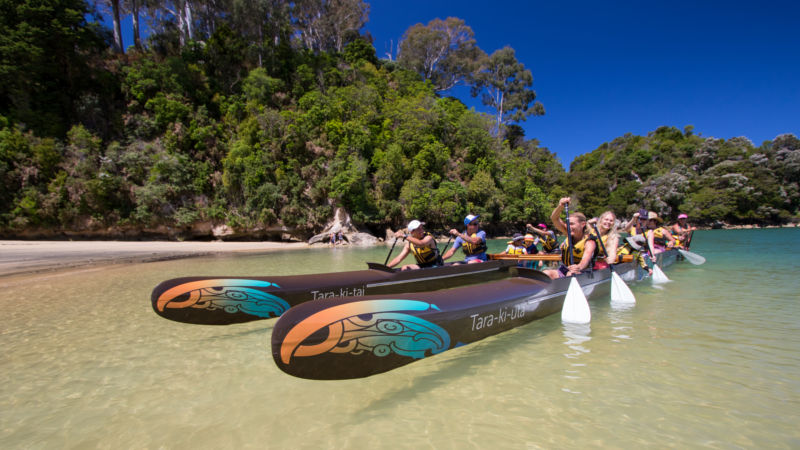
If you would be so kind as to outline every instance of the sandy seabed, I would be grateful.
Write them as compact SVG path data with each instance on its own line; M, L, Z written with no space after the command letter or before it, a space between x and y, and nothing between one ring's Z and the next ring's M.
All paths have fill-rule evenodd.
M253 252L257 253L291 249L304 249L310 247L304 242L216 242L130 241L20 241L9 240L0 242L0 277L27 275L110 264L146 262L218 254L245 252Z

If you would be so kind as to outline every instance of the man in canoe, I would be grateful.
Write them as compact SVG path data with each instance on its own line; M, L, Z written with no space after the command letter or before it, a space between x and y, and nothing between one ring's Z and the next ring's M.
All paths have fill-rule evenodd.
M408 236L401 230L395 233L396 237L405 239L405 244L401 253L386 265L389 267L393 267L400 263L409 253L413 254L417 264L407 264L402 266L401 270L408 270L440 266L444 264L441 257L433 235L426 232L423 227L424 223L417 220L413 220L407 225Z
M672 234L676 239L676 246L682 246L688 249L691 240L691 236L696 229L696 228L687 224L688 215L684 213L679 214L677 222L671 227Z
M452 257L458 248L462 248L465 255L464 263L476 263L485 262L487 258L486 252L487 248L486 241L486 233L480 229L480 225L478 220L479 216L470 214L463 220L467 230L463 233L455 229L449 230L450 234L456 237L454 244L443 256L443 261Z
M554 232L547 229L547 226L543 223L539 223L536 228L530 224L526 224L527 229L537 234L541 237L542 243L542 252L547 253L555 253L558 249L558 243Z
M648 214L647 229L648 227L647 236L648 243L655 253L659 253L664 251L668 248L674 247L675 243L675 239L667 228L659 225L663 221L655 212L651 211Z
M597 246L595 236L586 230L587 220L583 214L577 212L569 215L569 223L572 240L572 259L570 263L569 252L569 237L561 244L562 265L557 269L549 269L544 271L551 279L555 279L578 274L587 269L593 260ZM551 219L556 229L567 235L567 226L560 216L565 204L570 203L570 197L565 197L560 200L558 205L551 214Z

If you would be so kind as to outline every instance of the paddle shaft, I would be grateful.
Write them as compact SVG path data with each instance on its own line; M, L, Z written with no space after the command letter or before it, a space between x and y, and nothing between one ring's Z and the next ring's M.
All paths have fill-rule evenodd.
M573 243L571 233L570 223L569 216L569 205L568 201L565 205L566 220L565 224L566 224L567 235L568 249L568 259L569 265L574 265L573 258Z
M398 239L397 237L396 237L392 245L384 263L384 265L387 265L390 257L392 253Z
M443 255L447 250L447 249L449 246L452 239L452 235L451 234L444 248L440 254L441 255Z
M592 224L598 238L598 242L604 254L605 254L607 258L609 255L606 249L599 232L598 228L596 224ZM613 265L609 264L608 266L611 271L613 272Z

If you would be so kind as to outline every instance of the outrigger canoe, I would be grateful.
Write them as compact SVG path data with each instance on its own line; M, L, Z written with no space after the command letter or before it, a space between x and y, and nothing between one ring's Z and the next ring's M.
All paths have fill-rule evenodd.
M160 283L151 294L152 307L161 317L180 322L197 324L224 325L273 318L281 315L290 308L309 301L322 300L326 303L333 299L369 295L386 295L420 291L430 291L497 280L511 276L509 269L515 265L515 261L492 261L481 264L464 264L405 271L393 269L381 264L368 263L369 270L302 275L263 277L187 277L171 279Z
M273 358L279 368L288 374L302 378L327 380L361 378L388 371L436 354L483 339L555 313L561 310L572 277L551 280L543 273L532 269L514 268L515 276L479 285L432 292L338 298L323 302L309 302L294 307L279 318L273 329L271 343ZM596 287L610 281L611 271L607 268L577 275L577 279L588 298ZM638 279L642 269L632 262L614 264L614 269L624 280ZM678 251L670 250L657 255L657 263L662 267L675 262Z

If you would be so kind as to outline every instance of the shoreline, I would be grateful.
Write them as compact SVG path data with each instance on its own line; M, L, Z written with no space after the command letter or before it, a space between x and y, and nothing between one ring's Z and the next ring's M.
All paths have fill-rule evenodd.
M247 241L108 241L88 240L84 241L28 240L0 240L0 280L21 276L34 276L121 264L132 264L180 259L205 256L244 253L268 253L276 251L307 249L321 246L310 245L305 242ZM725 227L726 230L745 229L798 228L795 224L779 226L766 226L762 227L749 225ZM491 239L511 239L504 236L496 236ZM436 242L445 243L448 239L440 238ZM375 245L390 245L383 242Z
M131 241L42 241L4 240L0 243L0 279L6 278L53 273L109 265L142 263L204 256L243 253L266 253L284 250L306 249L312 247L304 242L219 242Z

